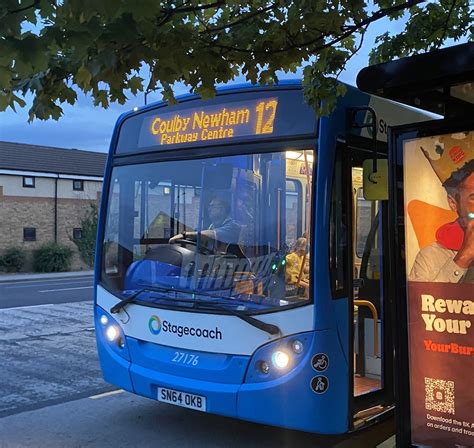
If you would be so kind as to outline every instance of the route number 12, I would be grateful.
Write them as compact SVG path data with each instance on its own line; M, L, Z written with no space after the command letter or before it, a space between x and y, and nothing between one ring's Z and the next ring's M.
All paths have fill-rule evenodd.
M271 99L273 100L259 102L256 107L257 116L256 129L255 134L269 134L273 132L273 126L277 107L278 101L275 99Z

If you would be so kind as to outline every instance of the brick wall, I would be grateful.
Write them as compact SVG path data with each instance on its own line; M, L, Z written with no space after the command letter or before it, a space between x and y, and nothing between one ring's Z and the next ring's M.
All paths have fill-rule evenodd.
M0 254L10 247L19 247L25 250L27 257L27 262L22 270L32 271L32 251L45 244L54 241L54 197L36 197L32 196L33 188L27 191L28 196L10 195L4 193L9 189L0 184ZM71 268L73 270L90 270L81 260L75 245L71 240L73 233L73 228L81 228L81 221L89 209L90 203L94 202L98 205L101 183L84 181L86 194L78 195L66 194L58 189L62 196L70 196L65 198L58 197L57 208L57 242L69 246L74 252ZM23 241L23 230L26 226L36 228L36 241ZM17 183L20 176L10 176L12 182ZM5 175L0 181L5 182ZM54 178L47 181L54 182Z

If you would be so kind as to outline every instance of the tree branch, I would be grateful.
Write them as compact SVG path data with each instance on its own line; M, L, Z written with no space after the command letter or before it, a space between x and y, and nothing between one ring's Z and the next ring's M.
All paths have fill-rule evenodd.
M358 46L357 47L352 53L350 56L348 56L343 65L338 72L336 76L336 79L338 79L342 72L345 68L347 64L359 51L362 48L365 36L366 30L367 32L368 25L366 25L361 35L361 39Z
M453 0L447 17L443 29L444 27L443 35L437 47L438 48L440 48L443 42L446 37L448 28L449 22L451 18L454 8L456 4L457 0Z
M214 8L217 8L224 5L225 4L225 0L218 0L214 3L205 5L197 6L193 6L178 8L171 8L167 10L164 11L167 13L171 13L171 15L179 14L183 13L192 12L196 12Z
M378 11L368 18L352 26L345 32L334 39L323 45L312 50L314 51L319 51L337 43L349 36L359 29L393 13L409 8L417 4L425 2L427 0L410 0L406 2L389 8L383 9ZM301 43L270 51L261 51L229 46L212 43L209 45L237 52L260 54L275 54L288 51L295 48L307 47L312 45L328 36L323 34L309 41Z
M162 18L157 24L158 27L162 26L171 19L174 15L183 13L192 12L196 13L205 10L213 8L217 8L225 4L225 0L219 0L214 3L206 5L198 6L194 6L173 8L163 9L164 13ZM186 1L183 5L187 3Z
M273 4L262 9L249 13L244 17L224 25L212 28L208 28L204 31L199 32L201 33L206 33L210 34L227 29L245 22L246 21L261 14L265 13L275 8L278 5L274 3Z

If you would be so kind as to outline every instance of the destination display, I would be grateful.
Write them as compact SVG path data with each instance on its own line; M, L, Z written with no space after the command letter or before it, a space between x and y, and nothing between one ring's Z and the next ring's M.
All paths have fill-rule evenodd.
M474 446L474 425L472 375L474 366L474 200L474 132L460 132L407 140L404 144L404 172L406 267L408 281L407 298L409 344L411 432L413 445L427 447L447 447Z
M191 100L178 105L161 107L127 118L121 128L116 153L123 153L172 150L178 148L205 146L235 143L252 139L259 140L271 138L315 135L317 122L314 111L305 103L302 91L297 89L289 91L261 92L256 91L248 93L224 95L211 100Z
M239 102L230 107L226 105L214 107L204 107L173 113L158 114L145 120L143 125L145 129L141 131L148 137L153 136L157 144L162 145L189 143L199 141L223 139L244 136L266 134L272 134L274 130L274 123L278 105L278 98L271 98L264 100Z

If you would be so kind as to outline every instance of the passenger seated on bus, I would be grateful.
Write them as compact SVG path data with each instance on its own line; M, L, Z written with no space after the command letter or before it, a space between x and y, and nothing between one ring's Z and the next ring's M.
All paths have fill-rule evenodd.
M287 284L300 286L305 288L305 295L309 287L309 255L305 257L306 245L306 238L300 237L295 244L294 251L287 254L286 257L286 267L285 271ZM298 280L303 262L304 262L303 272L302 273L300 282L298 284Z
M230 215L230 205L225 199L216 196L212 198L208 206L208 213L211 223L207 229L200 232L203 246L208 247L212 247L213 249L225 251L229 244L237 245L239 243L240 231L240 226ZM173 244L180 240L188 240L195 241L197 237L197 232L194 231L190 232L184 232L171 237L168 243Z

